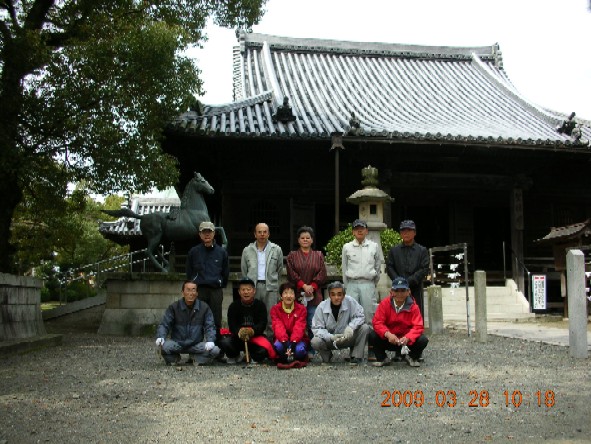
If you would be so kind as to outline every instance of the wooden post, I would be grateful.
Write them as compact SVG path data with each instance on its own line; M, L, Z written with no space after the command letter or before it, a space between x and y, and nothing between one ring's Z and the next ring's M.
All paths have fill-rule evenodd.
M481 270L477 270L474 274L475 307L475 321L476 339L480 342L487 342L487 312L486 289L486 273Z
M437 285L432 285L427 288L428 296L428 316L430 332L432 334L440 334L444 332L443 319L442 296L442 287Z
M585 292L585 270L584 255L581 250L569 250L566 256L567 262L567 292L568 306L569 328L569 353L571 357L578 358L588 358L587 341L587 312Z

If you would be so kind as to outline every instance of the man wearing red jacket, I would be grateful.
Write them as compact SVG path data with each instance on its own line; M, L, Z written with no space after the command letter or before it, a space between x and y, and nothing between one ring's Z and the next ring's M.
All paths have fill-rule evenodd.
M395 351L398 357L408 351L406 359L411 367L420 367L419 359L428 343L428 338L423 334L424 324L419 307L410 293L408 282L404 277L396 277L393 281L389 297L381 301L372 320L374 330L370 334L368 342L373 347L377 361L372 364L378 367L388 365L391 361L387 358L386 350Z

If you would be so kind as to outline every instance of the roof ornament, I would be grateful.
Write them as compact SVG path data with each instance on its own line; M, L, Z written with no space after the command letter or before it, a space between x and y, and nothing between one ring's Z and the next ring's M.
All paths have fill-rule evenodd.
M278 121L284 124L295 121L296 117L293 114L291 106L289 104L289 99L286 95L283 100L283 105L279 106L276 111L272 118L274 123L278 122Z
M574 119L576 113L572 112L568 119L562 122L562 125L556 128L557 132L561 134L565 134L569 136L571 136L573 132L573 131L576 127L576 123Z
M351 117L349 120L350 128L347 135L351 135L355 136L360 135L361 131L361 127L359 119L356 117L354 112L351 112Z
M561 134L565 134L573 138L575 143L579 144L583 144L587 145L589 141L582 139L583 133L580 125L578 125L574 119L577 113L572 112L568 119L563 121L561 125L556 128L557 132Z

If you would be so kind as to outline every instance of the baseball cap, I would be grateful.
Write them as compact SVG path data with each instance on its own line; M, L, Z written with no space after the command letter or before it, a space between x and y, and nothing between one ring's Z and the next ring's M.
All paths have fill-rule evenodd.
M215 225L211 222L207 221L205 222L201 222L199 226L199 230L200 232L206 230L216 231L215 230Z
M414 221L412 220L403 220L400 224L400 230L407 229L409 229L416 230L416 226Z
M353 222L352 227L353 228L359 227L368 228L366 221L359 219L357 219Z
M405 289L405 290L409 289L408 281L403 277L397 277L393 279L391 288L394 290L401 289Z

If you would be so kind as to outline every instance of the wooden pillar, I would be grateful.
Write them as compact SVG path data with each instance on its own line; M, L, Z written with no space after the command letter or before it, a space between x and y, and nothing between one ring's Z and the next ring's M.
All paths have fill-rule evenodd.
M511 239L512 259L511 263L512 269L512 275L520 291L524 292L525 287L524 282L524 276L523 259L524 255L523 242L524 218L523 203L523 190L520 188L514 188L511 193L510 200L511 226Z

